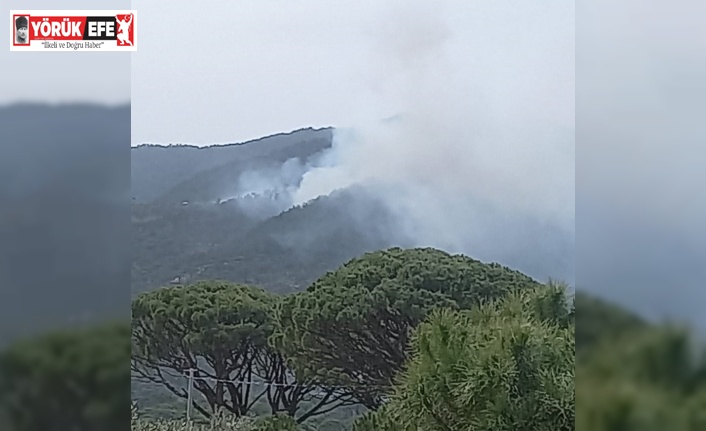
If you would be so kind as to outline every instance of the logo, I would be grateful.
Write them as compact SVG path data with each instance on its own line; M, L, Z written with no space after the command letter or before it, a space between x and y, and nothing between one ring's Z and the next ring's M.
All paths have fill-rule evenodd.
M135 10L109 10L79 11L67 10L45 11L31 10L33 11L11 11L11 51L137 51L135 30L137 14Z

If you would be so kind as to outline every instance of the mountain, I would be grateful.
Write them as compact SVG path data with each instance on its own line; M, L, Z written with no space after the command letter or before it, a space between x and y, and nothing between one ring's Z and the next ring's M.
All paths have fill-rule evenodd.
M0 106L0 344L12 338L45 329L99 318L129 316L130 299L128 291L130 260L129 225L130 180L128 173L130 162L130 106L110 107L86 104L48 105L27 103Z
M133 294L170 283L215 278L261 285L278 293L301 289L320 275L365 252L395 246L438 246L412 237L418 235L393 214L392 205L382 199L395 191L382 192L370 184L352 186L294 207L293 193L311 168L328 165L335 130L309 128L241 143L203 147L176 145L142 145L132 148L132 248L133 252L132 283ZM481 220L492 232L498 219L511 225L514 231L504 236L513 244L466 244L470 250L459 250L471 255L484 252L505 264L528 272L563 277L572 270L573 237L531 219L491 213ZM415 203L422 211L425 204L421 198ZM479 202L478 211L483 212L483 203Z
M254 218L243 210L236 200L218 204L159 204L151 205L137 204L133 206L133 259L132 282L133 294L166 284L173 280L183 282L201 279L221 279L260 285L277 292L289 292L302 289L322 274L363 253L393 245L408 245L401 240L392 244L382 230L393 222L383 205L361 190L352 189L340 191L264 219ZM371 220L368 225L362 225L361 219Z
M317 129L307 128L288 133L282 133L247 142L205 147L198 147L186 145L171 145L167 146L144 144L132 148L131 179L133 186L133 196L136 202L141 203L159 201L164 203L187 201L213 201L233 191L227 189L228 184L237 185L239 175L249 170L261 170L269 167L281 165L290 158L298 158L304 163L313 155L330 146L332 139L332 129Z
M385 229L394 223L384 204L361 187L351 187L294 207L286 188L298 185L307 169L332 144L333 130L308 128L243 143L208 147L141 145L132 149L132 248L133 252L132 281L133 294L170 283L214 278L261 285L273 291L286 292L302 289L322 274L365 252L395 245L405 245L403 239L391 240Z

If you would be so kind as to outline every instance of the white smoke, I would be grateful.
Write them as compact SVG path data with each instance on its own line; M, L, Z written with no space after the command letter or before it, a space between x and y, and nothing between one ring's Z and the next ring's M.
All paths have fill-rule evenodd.
M286 189L293 206L353 185L367 185L397 217L399 231L419 245L440 247L452 252L462 252L484 260L494 260L526 270L532 266L537 277L555 276L573 282L574 187L574 72L573 5L564 2L551 5L515 4L507 7L469 3L461 14L474 16L473 26L446 13L442 6L429 2L392 4L388 12L367 24L370 60L360 75L369 86L372 104L388 107L393 117L383 121L367 120L336 130L332 147L310 164L296 181L290 175Z
M303 175L312 167L301 162L299 158L291 158L281 165L274 165L267 168L252 169L243 172L239 177L234 191L219 200L219 202L235 201L246 214L255 219L264 219L278 214L293 206L293 196L296 192Z
M441 9L422 3L394 10L395 15L383 17L381 26L371 31L373 64L377 66L370 78L383 102L395 107L398 115L390 120L358 124L336 132L333 145L305 175L293 195L294 205L351 185L370 183L400 220L400 228L417 243L496 260L556 259L553 269L563 272L555 275L573 279L573 248L574 217L573 32L549 32L542 26L570 27L569 23L541 22L546 12L530 5L525 12L505 10L507 22L497 28L490 25L455 36ZM569 7L561 19L573 22L573 9ZM564 244L546 244L563 237Z

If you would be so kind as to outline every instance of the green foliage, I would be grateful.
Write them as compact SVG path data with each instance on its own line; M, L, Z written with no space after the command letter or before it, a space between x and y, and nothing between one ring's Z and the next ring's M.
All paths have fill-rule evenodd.
M281 415L275 415L260 420L256 422L256 431L297 431L300 429L299 426L295 420L289 416Z
M606 340L613 340L627 333L647 328L646 322L623 308L583 292L578 292L575 297L575 305L579 310L576 316L577 355L581 356L585 353L593 350L597 345Z
M344 430L348 426L307 412L328 412L328 408L308 410L323 395L334 416L347 396L374 409L355 421L353 431L516 430L574 430L574 422L588 431L619 430L698 430L706 426L706 361L698 354L687 331L652 326L620 308L580 293L568 307L565 286L553 283L545 287L514 271L433 250L389 250L363 256L322 277L304 292L281 298L252 287L220 282L204 282L191 286L169 288L140 296L133 305L137 321L147 324L141 335L152 334L143 341L133 333L133 342L146 364L164 368L173 365L218 363L218 355L237 355L239 345L260 361L229 360L239 364L229 378L246 369L254 377L272 381L284 377L289 384L282 393L268 392L262 400L277 399L267 418L254 421L243 415L254 410L231 408L224 397L224 407L235 414L231 419L212 418L211 428L196 424L194 429L283 430L307 429ZM143 419L139 429L184 429L183 420L157 424ZM574 373L579 384L580 410L575 414ZM575 372L575 337L579 337L579 369ZM332 389L336 385L350 386L348 392ZM218 394L219 389L213 385L204 392ZM277 375L265 371L276 368L284 372ZM202 371L215 373L213 366Z
M124 323L110 323L90 328L69 330L51 333L15 343L0 354L0 406L4 407L10 429L18 431L110 430L123 431L129 419L130 371L128 365L130 354L129 336L130 326Z
M266 398L279 398L271 413L287 413L281 398L293 401L294 414L250 420L241 409L231 418L214 417L210 426L195 424L194 428L263 431L307 429L344 430L347 426L306 413L323 389L334 415L340 411L339 397L347 395L375 409L354 422L353 431L520 430L574 430L574 423L589 431L671 430L684 431L703 429L706 424L706 363L685 330L649 325L625 310L579 292L569 308L564 286L552 283L544 287L513 271L432 250L390 250L363 256L322 277L304 292L281 298L252 287L209 281L190 286L169 288L140 296L134 303L135 317L151 331L151 341L133 339L144 359L167 358L181 365L200 358L213 364L219 353L235 354L245 344L261 361L239 362L238 370L276 379L262 370L269 368L285 369L288 393L268 393ZM156 423L144 419L136 430L186 429L183 421ZM327 385L348 385L354 390L347 394L334 390L325 393ZM576 336L579 340L579 369L574 373ZM578 382L579 411L575 413L574 381ZM296 395L294 389L303 383L308 389Z
M376 408L406 361L410 333L432 310L440 308L465 308L484 300L494 299L518 289L537 286L536 282L518 272L493 264L488 265L464 256L455 256L433 249L407 249L393 249L367 254L322 277L304 292L285 298L277 311L279 330L273 338L274 344L292 359L292 366L302 375L313 376L322 383L351 387L350 393L367 407Z
M270 366L274 358L268 347L267 341L273 326L271 309L277 301L276 297L258 288L224 282L201 282L191 286L180 286L162 289L141 295L133 301L132 360L134 371L144 378L159 382L172 391L176 395L186 399L187 390L175 386L162 370L171 370L183 375L194 368L196 377L209 376L219 380L250 381L253 375ZM251 386L240 383L213 382L196 378L193 387L203 395L208 404L208 408L195 404L195 408L207 417L215 407L222 407L238 415L245 415L252 406Z
M362 420L355 430L400 431L458 431L475 429L504 431L525 430L557 431L574 429L574 330L564 317L569 315L562 289L543 289L513 293L499 303L488 303L469 311L437 310L415 331L412 341L412 359L400 378L394 393L385 408ZM563 307L554 315L547 315L546 310L553 308L558 296L564 297Z
M350 397L340 396L334 389L322 388L306 379L296 375L287 366L285 357L268 343L274 329L274 308L280 298L259 288L223 282L213 281L162 289L141 295L133 301L133 344L132 369L141 378L161 384L175 395L185 399L189 397L184 385L184 377L190 370L194 370L194 390L203 396L207 405L194 401L193 405L197 412L208 418L216 408L224 408L240 417L254 410L259 400L266 400L271 414L283 412L301 422L318 415L320 411L351 404ZM178 382L166 372L168 369L182 376L182 381ZM248 382L274 382L271 386L252 385Z
M635 382L647 383L680 393L692 393L706 385L706 363L703 355L695 349L692 338L688 331L682 328L664 326L627 334L600 344L587 357L585 363L587 368L591 370L593 376L609 379L628 379ZM624 364L616 368L615 364Z
M625 333L620 336L606 339L580 359L577 375L577 395L581 400L577 414L578 428L590 431L617 430L641 430L648 431L665 429L685 431L706 429L706 359L695 348L693 340L686 330L668 326L647 326L642 330Z
M204 424L198 423L189 423L185 420L146 420L140 417L136 408L133 404L131 430L134 431L265 431L255 426L255 419L250 417L236 417L228 414L224 414L222 410L218 410L210 419L208 423Z
M478 301L499 298L511 291L524 288L538 286L537 282L519 272L495 263L487 264L463 255L452 255L437 249L429 248L417 248L411 249L391 248L386 250L369 253L350 261L334 272L329 272L311 285L306 291L313 292L333 287L344 288L363 287L374 292L375 288L390 282L409 290L417 290L442 294L456 302L461 309L475 305Z
M138 355L150 355L157 356L170 353L177 355L191 367L197 367L196 362L192 360L194 356L215 356L219 353L224 354L234 347L249 343L259 345L264 345L272 327L270 311L276 301L276 297L259 288L218 281L200 282L193 285L164 288L138 296L132 303L133 341ZM175 352L173 348L185 347L187 352Z
M377 410L368 412L355 421L352 428L352 431L405 431L404 426L398 423L394 415L389 410L389 405L383 405Z
M189 423L184 420L145 420L139 416L136 406L133 405L132 412L132 431L139 431L247 431L309 431L305 428L301 428L290 416L278 415L270 416L265 418L257 419L248 416L238 417L223 412L223 410L218 410L207 423Z

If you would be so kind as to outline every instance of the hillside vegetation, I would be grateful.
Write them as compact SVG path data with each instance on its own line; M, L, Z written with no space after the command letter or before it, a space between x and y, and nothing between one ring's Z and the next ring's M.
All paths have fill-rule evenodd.
M144 145L132 149L132 260L131 283L133 295L173 282L190 283L200 280L221 279L262 286L273 292L301 291L323 273L333 270L347 261L366 252L390 247L411 245L407 238L389 235L396 223L386 206L362 187L351 187L294 207L284 190L299 183L307 165L316 161L323 151L332 146L332 129L305 129L286 134L281 134L239 144L205 147Z
M284 296L271 294L257 287L225 282L204 281L188 286L174 286L139 295L133 302L133 370L139 378L161 383L178 397L187 398L182 386L177 388L173 376L186 375L189 369L196 369L197 375L219 380L250 381L254 378L282 386L264 389L271 413L283 412L303 423L332 409L358 405L371 409L379 407L406 362L411 331L433 311L442 308L467 309L483 301L498 299L512 292L541 286L523 274L495 264L487 265L464 256L453 256L435 249L390 249L364 255L323 276L304 291ZM214 408L223 408L236 415L245 415L256 409L257 392L246 384L197 381L195 389L203 395L205 404L193 405L206 418ZM172 352L164 356L152 357L150 352Z
M331 146L332 142L332 129L302 129L288 133L282 133L247 142L205 147L198 147L186 145L159 145L145 144L132 148L131 179L133 186L133 198L138 203L195 201L200 202L213 202L220 198L225 198L231 191L225 185L236 185L242 172L262 170L279 166L290 158L296 158L302 163L306 163L314 155Z
M703 430L706 387L706 362L685 330L647 323L627 311L581 292L572 302L560 284L542 285L512 270L429 249L391 249L364 255L319 278L302 292L278 296L257 287L228 282L206 281L143 293L133 301L132 372L173 387L183 419L186 379L167 377L194 368L194 428L249 431L280 430L430 431L441 430L572 430L577 427L589 430ZM26 341L0 354L0 394L7 418L21 430L53 429L42 415L35 415L49 399L56 407L50 423L83 423L83 429L123 429L130 416L135 430L188 430L184 419L160 420L139 415L147 400L138 400L134 411L116 390L130 372L123 364L128 352L125 323L72 331ZM214 382L216 375L236 382ZM351 416L353 405L366 406ZM76 387L93 388L87 392L75 392ZM79 396L90 396L90 403Z
M165 285L178 277L181 283L212 279L223 279L262 286L273 292L290 292L304 289L322 273L332 270L349 260L366 252L396 245L406 245L403 237L395 244L390 244L389 236L381 233L394 222L381 203L359 189L338 192L266 218L253 217L244 211L237 202L200 205L133 205L133 240L132 289L135 294Z

